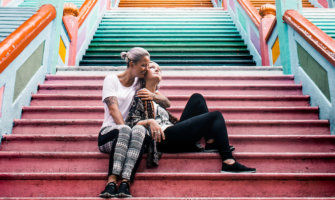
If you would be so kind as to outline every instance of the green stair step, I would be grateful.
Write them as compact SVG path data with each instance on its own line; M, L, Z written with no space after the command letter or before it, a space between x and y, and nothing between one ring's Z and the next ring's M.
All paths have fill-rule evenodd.
M115 43L120 42L134 42L141 43L145 42L150 44L151 42L155 42L155 43L159 42L163 43L182 42L188 42L186 43L195 42L211 42L209 43L218 42L245 42L241 39L233 38L227 37L229 38L209 38L205 39L199 38L188 38L184 39L172 38L164 38L166 39L158 38L145 38L147 39L139 38L131 38L133 39L128 38L108 39L93 39L92 42L93 43L115 44Z
M145 34L141 34L141 38L144 39L150 38L157 39L161 39L166 38L164 39L177 38L179 39L184 38L197 38L201 39L210 38L208 39L215 38L240 38L242 37L238 34ZM93 38L93 40L98 40L107 38L110 39L117 39L121 38L130 39L136 38L137 39L139 37L138 34L126 34L122 35L114 34L95 34Z

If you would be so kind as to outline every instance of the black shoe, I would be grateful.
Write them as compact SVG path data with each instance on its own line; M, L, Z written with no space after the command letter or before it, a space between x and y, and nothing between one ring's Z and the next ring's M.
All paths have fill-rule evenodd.
M218 152L218 149L213 145L215 144L210 143L212 144L206 144L204 151L204 152L208 153L213 152ZM235 147L233 146L229 146L231 152L235 150Z
M223 162L222 164L222 168L221 173L255 173L256 171L256 169L254 168L250 168L245 166L241 164L236 161L235 162L235 163L231 165L229 165Z
M121 183L118 190L118 195L116 195L120 198L123 198L132 197L132 195L130 193L129 183L127 182L121 182Z
M99 197L104 198L111 198L116 197L116 184L113 182L111 182L107 184L104 190L104 191L101 192L99 196Z

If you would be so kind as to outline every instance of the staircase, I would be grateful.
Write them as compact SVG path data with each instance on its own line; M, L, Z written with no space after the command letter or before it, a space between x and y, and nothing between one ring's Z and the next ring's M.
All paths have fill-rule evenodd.
M38 0L25 0L18 6L21 7L38 7ZM80 8L82 4L83 4L85 0L64 0L64 3L72 3L76 5L78 9L79 8Z
M82 66L122 66L126 63L120 59L120 51L126 51L135 46L140 46L145 48L150 52L152 60L157 62L162 66L221 66L225 65L250 66L256 65L245 44L235 26L228 12L221 9L209 8L177 8L173 9L161 8L119 8L107 12L103 18L95 35L80 64Z
M177 0L179 1L173 0L163 0L165 1L157 0L120 0L119 7L167 7L171 8L178 7L213 7L211 0Z
M7 7L0 7L0 42L4 40L7 37L34 14L35 14L36 10L36 9L31 8L27 8Z
M249 0L257 9L258 11L260 7L265 4L271 4L275 5L275 0ZM310 0L302 0L302 6L305 8L314 8L314 6L308 1Z
M303 11L303 15L310 21L317 26L323 31L328 34L328 35L334 39L335 39L335 9L321 8L323 9L304 9Z
M135 199L186 199L203 197L200 199L288 199L334 199L335 193L335 136L330 135L328 120L318 120L318 108L309 106L309 96L303 95L301 85L294 83L294 76L280 75L280 67L270 71L266 68L259 68L254 75L237 71L244 67L223 67L212 70L199 66L192 69L187 67L162 67L163 73L168 72L164 77L160 89L172 102L171 112L179 116L189 96L195 92L203 93L211 110L218 110L222 112L227 122L230 143L236 147L234 154L238 160L247 165L258 168L256 174L220 174L220 157L215 153L164 154L159 167L154 169L146 169L144 161L141 166L131 189ZM44 84L40 86L37 94L32 95L31 105L23 108L22 119L15 120L13 134L5 136L2 141L0 155L0 199L95 199L105 185L108 165L108 156L99 152L97 146L97 135L103 119L103 108L101 100L101 92L104 75L96 75L91 71L90 75L79 75L75 72L62 72L68 75L48 75ZM106 73L120 73L120 67ZM194 73L200 71L204 72L199 76Z

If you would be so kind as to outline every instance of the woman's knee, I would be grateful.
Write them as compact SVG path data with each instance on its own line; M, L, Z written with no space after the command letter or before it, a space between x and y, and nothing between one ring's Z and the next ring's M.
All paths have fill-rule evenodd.
M224 120L224 118L221 112L219 111L212 111L214 112L210 112L215 119L220 119Z
M193 93L190 98L190 99L194 100L203 101L205 100L202 94L198 93Z
M120 127L118 128L121 133L129 133L130 134L132 130L129 126L125 125L117 125Z
M132 135L139 135L143 137L144 137L147 131L147 130L144 126L140 125L137 125L133 127L131 131L132 133Z

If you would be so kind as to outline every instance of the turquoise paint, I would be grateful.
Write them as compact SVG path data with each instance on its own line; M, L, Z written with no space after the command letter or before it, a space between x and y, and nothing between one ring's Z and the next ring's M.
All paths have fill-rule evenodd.
M247 27L245 18L242 13L243 13L238 7L237 11L237 15L240 23L243 29L246 33L248 32L247 29Z
M299 66L301 66L306 73L314 82L322 92L329 101L331 101L330 97L329 84L327 71L310 55L309 54L301 45L297 44L297 49L299 61Z
M280 56L281 60L281 64L283 65L283 70L284 74L291 74L291 67L292 69L291 62L290 51L291 49L289 41L288 28L288 24L284 23L282 18L286 10L291 10L289 9L298 10L300 13L302 10L302 4L300 0L276 0L276 13L278 30L280 47L280 52L281 52Z
M52 38L50 45L51 46L46 46L46 51L49 51L50 58L49 56L47 64L48 69L48 73L55 74L56 72L56 67L58 60L59 54L58 56L59 44L60 40L59 40L61 33L63 12L64 0L39 0L39 6L46 4L51 4L55 7L57 14L56 18L53 20L52 25L52 31L50 37L51 38Z
M44 52L45 42L43 42L25 62L16 72L15 81L15 85L13 102L16 100L19 95L26 87L28 83L42 65L43 63L43 56Z

